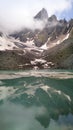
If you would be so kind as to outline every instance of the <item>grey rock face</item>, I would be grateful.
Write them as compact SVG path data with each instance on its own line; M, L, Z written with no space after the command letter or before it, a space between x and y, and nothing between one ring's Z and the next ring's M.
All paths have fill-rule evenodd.
M39 20L47 20L48 18L48 14L46 10L46 9L43 8L34 18L34 19Z

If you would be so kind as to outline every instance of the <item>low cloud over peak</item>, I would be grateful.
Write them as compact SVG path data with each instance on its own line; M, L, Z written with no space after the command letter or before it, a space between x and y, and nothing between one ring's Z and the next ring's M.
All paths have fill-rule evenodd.
M60 0L36 0L38 1L30 0L32 1L26 0L12 0L14 1L6 0L0 0L0 30L3 31L1 30L5 31L5 30L9 32L10 32L21 29L25 27L27 27L33 29L38 28L42 28L43 24L43 23L37 21L35 24L35 20L34 22L33 18L43 7L48 11L48 15L51 16L53 14L57 14L57 15L59 18L63 16L60 15L65 11L66 12L67 10L67 12L72 9L72 0L61 0L61 2L58 1Z

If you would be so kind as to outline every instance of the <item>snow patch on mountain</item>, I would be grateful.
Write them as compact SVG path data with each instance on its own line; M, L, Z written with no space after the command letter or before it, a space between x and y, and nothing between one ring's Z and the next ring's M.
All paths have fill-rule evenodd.
M46 50L48 49L46 48L48 48L46 43L40 47L41 49Z
M0 50L14 50L12 49L17 48L17 46L11 41L12 40L6 37L2 36L1 38L0 36Z
M34 45L34 40L30 40L32 41L27 41L26 44L30 46L34 46L35 44Z
M60 44L65 40L69 38L69 33L65 35L61 35L61 36L56 38L54 41L49 41L51 40L47 41L47 45L46 42L43 47L43 49L45 45L46 46L45 49L47 49L51 48Z

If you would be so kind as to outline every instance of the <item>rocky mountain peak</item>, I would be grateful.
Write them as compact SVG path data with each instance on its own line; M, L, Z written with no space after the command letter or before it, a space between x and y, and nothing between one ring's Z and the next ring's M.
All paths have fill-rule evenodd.
M57 21L57 17L54 15L52 15L52 16L48 18L49 23L50 22L52 22L55 21L53 22Z
M28 29L26 28L20 31L14 33L7 36L6 34L2 34L0 30L0 69L25 69L36 68L40 69L47 68L65 68L63 69L72 68L73 70L73 20L72 18L69 22L64 19L57 20L57 17L54 15L48 18L48 14L46 10L43 8L34 18L36 23L36 19L39 23L42 23L45 25L44 28L40 29L36 29L33 31L32 29ZM46 23L45 21L46 19ZM41 22L40 21L41 19Z
M67 23L66 19L61 19L59 22L62 24L67 24L68 22Z
M34 18L38 20L47 20L48 18L48 14L46 9L44 7Z

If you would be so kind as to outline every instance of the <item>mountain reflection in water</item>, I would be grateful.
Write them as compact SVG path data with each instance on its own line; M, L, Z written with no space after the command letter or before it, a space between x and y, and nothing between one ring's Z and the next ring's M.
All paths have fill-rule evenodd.
M73 130L73 72L65 71L61 71L55 70L57 71L51 70L36 70L38 71L30 70L26 71L22 71L24 72L18 71L20 72L14 71L9 72L7 71L1 71L0 74L0 129L5 130L51 130Z

